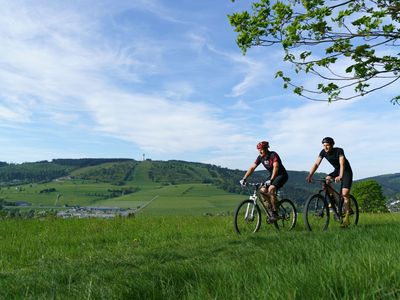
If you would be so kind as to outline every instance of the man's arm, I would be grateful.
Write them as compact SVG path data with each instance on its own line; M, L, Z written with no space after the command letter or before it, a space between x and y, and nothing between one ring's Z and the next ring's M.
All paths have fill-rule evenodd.
M339 162L340 166L339 177L338 175L335 179L336 182L340 182L342 180L344 173L345 164L345 160L344 156L340 156L339 158Z
M319 166L322 160L322 157L318 156L317 160L316 161L313 165L307 177L306 176L306 181L308 182L312 182L312 177L314 173L315 173Z
M245 180L254 172L258 165L255 163L253 163L253 164L248 170L245 174L243 178Z
M273 181L271 180L275 179L278 173L279 169L279 162L277 161L276 160L273 164L273 168L270 180Z

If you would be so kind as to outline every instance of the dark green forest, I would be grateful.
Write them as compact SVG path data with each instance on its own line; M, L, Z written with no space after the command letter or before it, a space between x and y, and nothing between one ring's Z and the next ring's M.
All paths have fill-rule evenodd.
M17 164L4 162L0 162L0 185L8 185L39 182L47 182L62 177L67 176L74 170L90 166L94 166L106 163L117 162L123 162L130 161L127 159L117 159L95 158L84 158L80 159L54 159L51 161L25 162L27 163Z

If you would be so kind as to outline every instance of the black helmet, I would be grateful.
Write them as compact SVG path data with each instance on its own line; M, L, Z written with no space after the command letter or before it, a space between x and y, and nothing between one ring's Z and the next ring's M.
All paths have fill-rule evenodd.
M324 139L323 137L322 144L327 143L331 145L332 147L335 143L333 139L334 138L329 137L325 137Z

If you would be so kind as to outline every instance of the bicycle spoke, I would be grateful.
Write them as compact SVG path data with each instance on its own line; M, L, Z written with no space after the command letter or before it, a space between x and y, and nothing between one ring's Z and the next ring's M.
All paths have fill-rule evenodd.
M297 218L297 214L296 209L294 205L291 200L287 199L284 199L278 202L278 219L275 225L280 230L284 230L288 231L294 228L296 224Z
M259 230L261 223L261 212L259 207L249 200L244 200L246 201L241 202L238 207L235 213L234 222L235 229L238 233L243 234L248 234L256 232Z
M305 219L305 225L308 230L324 230L328 227L329 221L329 213L327 205L326 206L322 195L317 194L310 197L307 201L304 209Z

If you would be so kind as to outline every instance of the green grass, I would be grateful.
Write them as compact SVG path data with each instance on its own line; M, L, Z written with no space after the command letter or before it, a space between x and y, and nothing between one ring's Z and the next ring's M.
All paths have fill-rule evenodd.
M162 185L148 182L138 185L137 182L123 186L118 186L107 183L93 182L81 180L68 180L41 184L31 184L18 187L0 188L0 197L7 201L26 201L32 203L36 206L62 205L103 206L129 208L134 208L141 207L154 198L156 198L148 207L140 212L141 214L152 215L190 215L217 214L233 212L239 202L247 196L228 193L210 184L202 184L198 183L174 185ZM116 190L126 188L134 188L139 186L139 191L137 192L118 197L110 198L106 195L110 194L109 190ZM54 189L57 191L49 193L39 193L46 189ZM133 175L142 178L146 172L142 172L138 167L139 174Z
M54 205L59 193L61 196L57 204L61 205L66 204L72 205L75 204L88 205L95 202L97 199L101 199L102 195L106 194L108 189L116 187L110 184L104 183L92 183L80 181L63 181L59 182L52 182L44 184L31 184L18 187L3 187L0 191L0 197L7 201L25 201L33 203L35 205ZM56 192L46 193L40 193L40 191L52 188L56 189Z
M238 236L233 232L232 217L176 216L158 216L140 215L132 220L123 218L112 220L80 219L10 220L1 221L0 232L0 299L323 299L398 299L400 295L400 263L399 258L400 214L370 215L361 214L359 227L343 230L333 226L325 232L306 232L301 223L293 232L278 232L264 223L259 233L249 236ZM197 192L194 188L185 194Z

